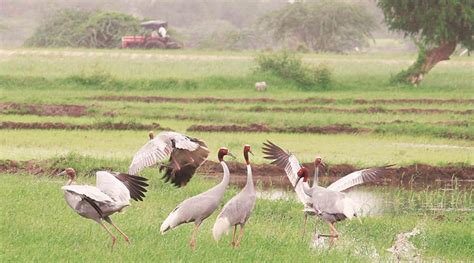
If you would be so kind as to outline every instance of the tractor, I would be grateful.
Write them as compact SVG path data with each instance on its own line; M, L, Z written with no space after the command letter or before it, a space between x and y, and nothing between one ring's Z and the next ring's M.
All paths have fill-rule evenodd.
M142 48L149 49L153 48L168 49L178 49L183 46L174 41L167 36L163 37L156 32L162 27L166 29L168 25L166 21L154 20L141 23L144 29L153 31L148 35L122 36L121 48Z

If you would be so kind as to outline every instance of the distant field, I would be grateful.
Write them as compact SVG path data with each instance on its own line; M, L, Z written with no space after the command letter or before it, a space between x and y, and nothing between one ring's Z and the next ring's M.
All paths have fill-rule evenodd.
M167 261L270 261L285 262L293 260L312 261L324 258L330 261L391 261L396 260L386 249L392 246L396 235L419 227L423 232L412 240L425 261L472 261L474 220L473 215L474 194L472 187L458 188L456 171L474 166L474 60L470 57L456 57L435 67L419 87L389 85L389 77L407 66L415 59L415 55L379 54L304 54L306 63L323 63L332 69L334 82L330 89L303 90L297 83L257 71L252 52L213 52L188 50L164 51L60 49L0 49L0 170L0 199L0 210L4 216L0 221L0 261L108 261L112 258L122 261L152 260ZM396 163L399 170L412 164L415 172L406 176L413 180L418 179L417 164L430 164L435 172L442 168L453 187L446 189L432 189L428 175L426 189L379 188L367 190L381 199L383 212L363 218L362 225L355 220L337 225L343 235L334 249L313 250L309 248L310 238L301 239L302 207L293 200L273 200L259 199L240 250L231 250L226 239L215 245L209 233L216 214L203 224L195 254L187 249L192 226L184 226L164 236L159 235L159 225L175 205L185 198L203 191L215 184L215 180L204 180L200 173L186 188L176 189L163 183L153 169L145 169L143 175L149 178L151 185L146 202L134 204L126 213L113 218L131 236L133 244L126 248L121 239L114 253L109 250L109 241L98 225L78 217L65 205L60 188L66 181L61 178L36 177L30 174L8 172L20 161L60 160L51 170L71 166L79 170L79 182L93 183L93 179L83 175L99 168L125 171L132 156L148 139L147 130L159 131L171 129L204 139L211 150L210 159L216 161L216 149L223 145L239 155L243 144L251 144L256 155L251 160L258 164L267 163L261 153L262 143L268 139L295 153L301 162L311 162L317 153L329 164L348 164L361 167ZM255 92L254 83L265 80L270 88L265 92ZM319 220L309 226L323 233L328 227ZM227 200L239 190L234 185L226 195Z
M295 83L255 71L256 66L252 60L253 53L173 51L159 51L99 50L91 52L84 50L33 49L29 50L3 50L0 54L0 112L0 121L7 122L36 123L48 122L99 126L105 123L131 123L135 125L150 125L157 123L164 127L184 132L193 125L209 127L220 125L238 125L244 128L251 124L262 125L280 133L244 133L240 135L189 132L193 135L220 139L208 141L216 149L220 144L237 145L247 142L259 145L266 139L272 139L286 146L305 159L310 159L316 151L335 163L347 162L360 165L370 165L392 162L405 164L419 162L434 164L460 163L474 164L473 146L474 78L471 71L474 61L469 58L455 58L436 67L426 78L419 88L388 85L388 78L409 64L412 58L408 56L370 54L350 55L306 55L305 59L310 63L327 63L334 72L334 84L330 90L301 91ZM76 133L104 134L120 145L128 143L136 147L122 148L124 152L134 151L145 138L145 131L132 133L129 138L115 137L125 132L87 131L54 131L64 135L51 137L49 148L35 140L23 147L18 147L19 139L4 139L2 148L10 150L2 152L1 158L25 159L66 153L71 150L87 154L111 156L107 149L81 150L69 139L54 146L54 140L74 137ZM66 112L47 112L49 105L77 105L85 108L79 117ZM312 126L317 133L331 133L326 135L291 134L292 130L300 130ZM269 84L269 91L260 93L253 89L254 82L264 80ZM24 137L20 132L0 131L4 138ZM169 100L152 100L151 96L159 96ZM270 101L244 101L253 98L266 99ZM290 143L301 139L311 143ZM189 98L185 102L173 100L177 98ZM200 101L204 97L213 97L207 101ZM225 99L244 99L234 102ZM212 98L223 99L213 102ZM447 149L450 155L443 155ZM49 133L44 131L47 139ZM119 96L135 96L126 98ZM22 156L21 152L29 152ZM257 157L258 162L264 161Z

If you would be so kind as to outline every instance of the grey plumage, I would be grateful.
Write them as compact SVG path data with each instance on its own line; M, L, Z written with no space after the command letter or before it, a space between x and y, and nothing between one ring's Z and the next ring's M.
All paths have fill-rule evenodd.
M215 241L219 240L222 234L228 232L234 226L234 231L232 245L239 246L241 238L243 234L243 229L254 209L256 200L256 193L253 181L252 171L248 157L248 153L250 152L250 146L246 145L244 148L244 157L246 161L247 173L247 182L243 189L238 194L228 201L217 218L213 228L213 234ZM235 234L237 226L239 224L241 229L237 243L235 241Z
M298 197L305 206L304 210L305 220L303 233L305 233L307 216L319 214L331 227L331 232L337 233L333 225L336 221L340 221L346 218L351 218L356 215L354 202L342 192L354 186L375 180L386 172L391 165L360 170L352 173L338 180L326 188L317 185L319 172L319 165L322 165L321 161L321 157L317 156L315 162L315 173L313 183L313 187L310 187L307 181L308 177L308 170L300 165L295 156L290 151L285 151L270 141L264 143L263 151L266 156L264 158L272 160L272 163L284 169L288 178L294 187ZM305 175L303 183L298 184L299 179L303 178L299 173L304 173Z
M150 139L135 155L129 167L129 174L136 174L146 167L161 163L160 171L164 171L163 177L167 183L169 181L173 184L179 187L185 186L190 180L196 171L208 157L209 151L204 141L175 132L166 131L160 133L155 137L150 131ZM169 161L165 164L162 163L169 157Z
M65 199L68 205L81 216L96 221L108 232L112 239L112 247L115 243L116 238L112 233L103 223L104 220L109 223L121 233L128 243L129 239L112 221L110 216L116 212L120 212L126 207L130 205L130 199L138 200L142 201L148 184L146 183L147 179L142 177L119 173L113 173L99 170L96 174L96 186L84 185L72 185L75 179L76 174L73 168L69 168L60 174L67 174L69 178L68 184L63 187Z
M160 228L160 232L163 234L169 230L174 228L182 224L193 222L195 223L195 227L191 241L191 247L195 249L195 236L201 223L213 213L218 207L224 195L226 189L230 181L230 173L226 164L223 160L224 155L230 154L226 148L220 148L218 156L221 164L223 168L224 174L222 181L217 185L205 192L185 200L174 209L163 222Z

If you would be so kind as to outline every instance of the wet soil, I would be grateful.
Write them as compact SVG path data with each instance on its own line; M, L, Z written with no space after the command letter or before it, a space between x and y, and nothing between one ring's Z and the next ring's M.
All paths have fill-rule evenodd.
M437 109L431 109L409 108L391 109L387 109L380 107L373 107L352 109L331 107L314 106L304 107L273 107L256 106L247 110L253 112L309 112L316 111L329 112L352 113L372 114L381 113L398 113L413 114L411 113L420 114L456 114L465 115L474 114L474 109L464 110Z
M149 125L133 123L108 123L84 124L73 124L58 122L34 122L30 123L16 122L12 122L8 121L6 122L0 122L0 129L53 129L76 130L90 130L94 129L101 130L150 130L154 129L161 130L170 130L169 128L165 128L160 126L160 124L156 123Z
M405 167L394 168L371 185L385 185L411 187L430 188L448 187L452 188L455 181L459 182L457 187L466 188L472 187L474 180L474 165L459 166L455 165L443 167L438 167L425 164L415 164ZM52 176L65 169L58 160L36 160L24 161L4 160L0 162L0 173L6 173L13 174L22 173L46 176ZM283 170L271 164L252 164L252 168L255 182L259 181L266 187L271 186L275 187L292 188ZM336 164L328 166L321 176L320 180L321 185L327 185L352 172L362 168L348 164ZM231 175L231 183L237 185L244 185L246 182L246 168L243 163L233 162L227 162ZM203 174L207 177L212 178L220 178L222 175L222 167L219 162L207 161L199 168L198 173ZM314 172L313 163L302 164L310 169L310 174ZM82 171L82 173L93 174L94 171Z
M266 132L289 133L309 133L328 134L351 133L361 133L370 132L370 129L362 128L355 128L348 124L337 124L319 127L317 126L291 127L292 128L278 128L268 127L267 125L259 124L252 124L244 126L232 124L233 125L194 125L188 128L187 131L212 132Z
M397 104L408 103L429 104L472 104L474 103L474 99L374 99L370 100L362 99L355 99L354 102L358 104L373 104L377 103L384 104Z
M334 99L318 98L299 99L281 100L266 98L237 98L233 99L229 98L205 97L187 98L172 97L153 96L102 96L98 97L94 97L93 99L98 100L121 101L136 101L152 103L153 102L161 103L165 102L190 103L324 103L322 104L329 103L336 101Z
M44 116L64 116L79 117L87 115L87 107L83 105L64 105L34 104L29 104L7 103L0 103L0 113L5 114L16 114L27 115L25 114Z
M472 186L474 178L474 166L454 166L438 167L425 164L415 164L405 167L394 168L371 185L385 185L410 187L452 187L455 180L459 180L459 187L467 187ZM269 164L252 164L254 179L262 182L264 186L291 187L284 170ZM349 164L336 164L328 166L321 176L321 185L327 185L333 182L348 174L361 169ZM243 186L246 182L246 168L244 164L233 162L227 162L231 175L231 183ZM213 176L222 176L222 168L219 163L211 161L206 161L199 170L200 173ZM302 164L310 169L310 175L315 171L312 163Z
M327 104L336 102L341 100L330 98L320 98L314 97L302 99L282 99L260 98L235 98L235 99L211 97L182 98L176 97L149 96L99 96L92 99L101 100L124 101L137 101L153 103L154 102L170 102L193 103L272 103L308 103ZM374 99L370 100L362 99L355 99L351 102L358 104L402 104L406 103L429 104L474 104L474 99Z

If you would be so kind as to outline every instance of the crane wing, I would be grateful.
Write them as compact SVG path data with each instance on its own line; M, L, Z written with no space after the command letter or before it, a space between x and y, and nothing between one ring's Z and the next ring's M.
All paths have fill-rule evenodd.
M163 177L165 180L165 182L171 181L171 183L179 187L185 186L190 180L198 168L202 165L209 155L209 151L204 141L194 138L190 138L191 142L195 143L199 146L194 151L190 151L181 149L176 149L171 153L169 165L160 167L160 171L164 171ZM176 163L180 166L180 169L177 169Z
M147 179L143 177L135 176L122 173L113 173L105 171L98 171L96 174L96 183L97 187L103 192L109 196L116 202L125 204L129 204L130 197L131 198L137 201L139 200L142 201L145 196L144 193L148 190L144 189L149 185L146 183Z
M374 181L380 176L386 173L392 165L387 165L385 166L377 167L360 170L349 174L338 180L327 187L328 190L338 191L338 192L346 190L354 186L365 183L369 182Z
M294 188L297 195L300 201L305 205L308 201L308 196L304 192L302 183L297 185L296 184L298 177L297 173L301 167L296 157L289 151L285 151L281 148L268 140L264 143L263 152L265 154L264 158L272 161L271 163L285 170L285 172L290 182Z
M190 151L194 151L199 148L200 145L192 140L192 138L176 132L161 132L158 136L153 139L148 141L135 155L129 167L128 173L132 175L136 175L142 169L153 165L164 160L172 153L173 149L173 144L178 149Z
M79 195L88 197L94 201L101 203L110 203L114 202L111 197L106 194L96 187L87 185L67 185L60 188L66 191L68 191Z

